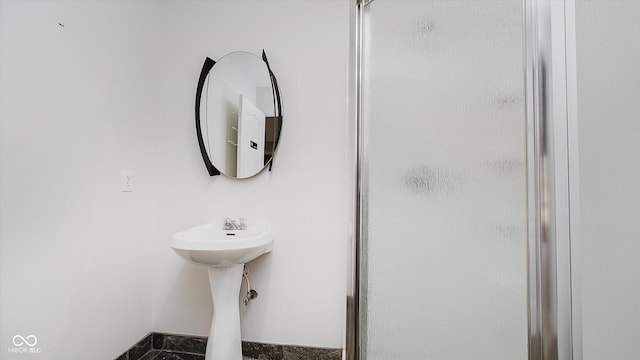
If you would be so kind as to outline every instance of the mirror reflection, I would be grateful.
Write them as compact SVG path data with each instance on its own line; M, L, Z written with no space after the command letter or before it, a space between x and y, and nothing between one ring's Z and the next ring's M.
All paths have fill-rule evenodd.
M199 108L201 149L204 148L212 166L224 175L235 178L247 178L255 175L267 166L273 158L281 126L277 102L277 86L265 60L249 52L234 52L226 55L212 65L202 85Z

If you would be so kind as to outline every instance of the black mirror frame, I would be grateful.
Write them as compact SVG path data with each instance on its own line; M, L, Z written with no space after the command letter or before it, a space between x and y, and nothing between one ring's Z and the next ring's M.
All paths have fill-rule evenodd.
M201 128L200 109L202 93L206 79L216 62L207 56L204 62L198 82L195 103L195 118L197 138L201 154L209 175L212 176L220 175L221 173L212 163L207 152L202 134ZM262 53L262 58L268 69L272 85L272 89L274 96L274 104L278 126L278 130L274 144L273 153L269 162L269 171L271 171L282 128L283 118L282 116L280 94L276 78L271 69L267 59L264 49ZM259 172L264 171L264 166Z

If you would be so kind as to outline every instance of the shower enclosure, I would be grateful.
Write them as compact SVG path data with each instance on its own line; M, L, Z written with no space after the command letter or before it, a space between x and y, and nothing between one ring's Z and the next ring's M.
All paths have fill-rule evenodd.
M352 285L348 295L347 359L388 359L587 360L640 358L640 189L640 40L640 1L506 0L448 1L369 0L356 2L354 74L356 173Z

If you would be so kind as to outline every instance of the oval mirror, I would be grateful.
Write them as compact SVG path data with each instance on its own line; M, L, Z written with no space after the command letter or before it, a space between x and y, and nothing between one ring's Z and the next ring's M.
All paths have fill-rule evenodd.
M254 176L268 166L271 168L282 125L281 107L276 78L271 71L265 53L260 57L248 52L235 52L225 55L217 62L207 57L201 72L196 94L196 129L201 153L210 176L223 174L229 177L242 179Z

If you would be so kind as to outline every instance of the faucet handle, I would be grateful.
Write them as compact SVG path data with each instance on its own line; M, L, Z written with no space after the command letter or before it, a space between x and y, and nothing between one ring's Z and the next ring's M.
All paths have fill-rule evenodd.
M246 230L247 226L246 222L246 218L239 218L238 220L237 229L240 230Z
M232 230L236 228L236 221L230 218L225 218L223 222L223 229L226 230Z

